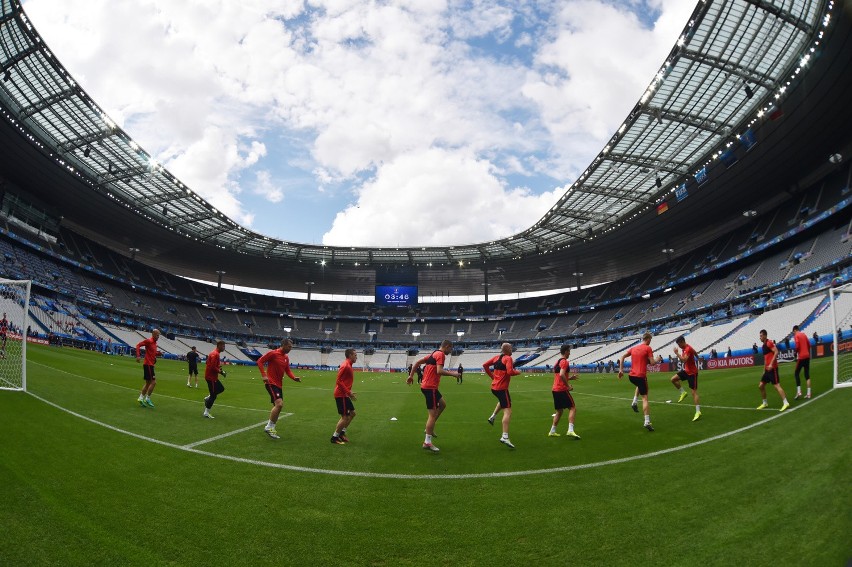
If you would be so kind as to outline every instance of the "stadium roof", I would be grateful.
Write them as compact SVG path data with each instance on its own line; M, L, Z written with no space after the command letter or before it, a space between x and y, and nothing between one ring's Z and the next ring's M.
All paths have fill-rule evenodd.
M678 41L627 118L589 166L540 220L524 232L496 241L442 247L382 248L336 247L282 241L247 230L219 212L158 163L107 116L55 58L15 0L0 0L0 105L3 111L4 175L63 212L65 225L125 254L131 247L139 260L182 275L213 280L218 269L226 283L301 291L309 280L315 291L370 293L376 270L417 269L422 293L480 294L485 283L492 293L534 291L574 285L572 274L582 271L584 285L623 277L660 263L659 247L685 253L744 222L739 212L789 184L788 171L773 178L764 165L740 166L736 180L718 167L722 151L752 149L749 141L787 127L770 123L784 103L787 114L797 105L790 96L824 51L823 36L841 19L848 38L848 18L828 0L724 0L699 2ZM849 57L839 43L817 76L827 97L848 96ZM674 207L677 187L693 195L704 172L712 179L701 187L718 186L714 199L689 199L690 207ZM698 202L719 222L696 227ZM639 235L652 247L647 257L624 251L635 246ZM673 206L663 227L655 208ZM823 133L812 146L841 142ZM759 169L766 175L762 188L751 185ZM847 105L839 98L826 101L832 111ZM739 209L731 214L731 199L736 197ZM771 155L785 155L778 144ZM839 91L828 80L841 82Z

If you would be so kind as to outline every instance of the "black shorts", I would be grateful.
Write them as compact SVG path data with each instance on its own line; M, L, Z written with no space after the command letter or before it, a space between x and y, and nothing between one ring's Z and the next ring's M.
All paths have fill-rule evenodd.
M558 410L563 409L575 407L575 404L572 396L571 396L569 391L552 391L553 398L554 402L554 408Z
M683 370L682 370L677 373L678 378L682 381L687 381L690 389L696 390L698 386L698 375L696 374L692 375L688 374Z
M143 364L143 379L147 382L151 381L156 379L155 374L155 367L152 365L147 365Z
M648 395L648 384L646 376L639 377L629 376L630 382L635 385L638 389L640 395Z
M338 414L342 416L347 415L354 413L355 409L353 404L351 398L347 397L335 397L335 400L337 407Z
M810 358L805 359L801 359L797 360L795 372L795 376L798 378L801 370L804 370L804 374L806 379L810 380L810 374L809 370L810 362Z
M421 388L421 391L425 397L427 409L437 409L442 396L438 389L425 389Z
M763 383L780 384L780 380L777 367L774 369L765 371L760 381Z
M511 398L508 390L496 390L492 389L491 391L493 395L497 398L502 409L507 409L511 408Z
M210 395L214 397L219 394L223 392L225 388L221 381L218 380L214 381L206 380L206 381Z
M198 375L198 369L197 364L190 364L188 373L191 375Z
M270 396L270 403L275 404L277 399L282 399L282 389L275 385L265 382L265 387Z

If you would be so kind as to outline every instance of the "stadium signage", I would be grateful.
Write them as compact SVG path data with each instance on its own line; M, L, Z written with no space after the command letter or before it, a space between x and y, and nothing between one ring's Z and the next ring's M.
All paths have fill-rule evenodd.
M376 305L385 306L415 306L418 302L418 287L414 285L375 285L375 301Z
M779 362L783 363L790 362L794 362L797 360L796 351L792 350L779 350L778 357Z
M838 349L839 353L852 352L852 341L840 341L838 344ZM834 347L834 343L828 343L828 351L829 351L826 355L833 353Z
M741 367L752 366L755 364L755 359L753 355L747 355L745 356L740 356L724 358L710 359L706 361L706 369L712 369L737 368Z

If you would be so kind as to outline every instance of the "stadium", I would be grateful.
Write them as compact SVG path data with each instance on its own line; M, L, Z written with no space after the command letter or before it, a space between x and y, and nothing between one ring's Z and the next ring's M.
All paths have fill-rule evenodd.
M0 469L3 473L0 560L5 565L92 564L531 564L667 564L842 565L851 559L852 499L844 481L852 452L845 436L852 379L852 93L852 2L717 0L699 2L666 60L607 143L544 216L530 227L506 238L448 246L338 247L272 239L228 218L155 160L105 113L53 54L18 0L0 1L0 147L3 347L0 365ZM441 453L422 452L423 397L405 382L411 365L450 340L446 368L465 367L464 381L445 376L441 384L449 408L435 430ZM486 420L495 402L482 366L507 342L514 348L512 451L496 442L500 430ZM285 380L279 440L262 435L270 407L256 361L288 337L295 343L289 357L300 384ZM618 377L619 361L647 332L661 361L648 369L655 432L644 430L630 383ZM570 345L580 441L546 435L553 413L551 383L564 344ZM195 346L205 356L224 339L225 391L213 409L216 420L201 419L204 398L187 379L186 353ZM327 443L336 418L331 393L346 349L354 349L358 416L343 447ZM682 367L673 350L680 335L695 349L701 374L701 420L669 381ZM135 403L142 382L135 347L159 328L156 408ZM789 410L771 387L762 410L757 388L767 355L758 337L764 328L775 345ZM793 325L808 337L814 391L798 397L793 376L797 358Z

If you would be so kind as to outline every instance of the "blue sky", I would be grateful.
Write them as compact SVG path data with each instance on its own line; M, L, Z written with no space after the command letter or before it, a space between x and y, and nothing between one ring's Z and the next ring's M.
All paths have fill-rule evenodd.
M595 156L628 113L664 61L695 6L690 0L609 1L389 0L276 0L25 0L24 9L55 55L110 117L171 172L235 221L263 234L292 241L347 246L444 245L488 241L523 230L537 221Z

